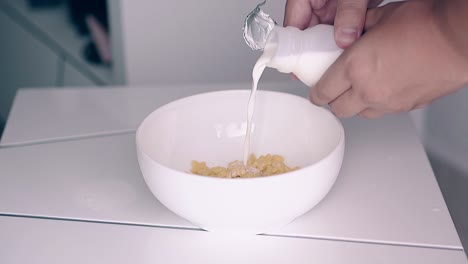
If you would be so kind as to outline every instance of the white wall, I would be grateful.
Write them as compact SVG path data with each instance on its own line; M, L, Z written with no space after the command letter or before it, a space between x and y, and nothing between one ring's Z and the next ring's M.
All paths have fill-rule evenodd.
M250 82L253 65L261 53L250 50L244 42L242 35L242 30L244 18L261 0L226 1L206 0L159 1L149 0L120 0L122 22L120 26L122 32L126 79L127 84L149 84L243 82ZM269 0L264 8L278 23L282 25L285 0ZM273 70L268 70L263 80L288 80L289 76L280 74Z

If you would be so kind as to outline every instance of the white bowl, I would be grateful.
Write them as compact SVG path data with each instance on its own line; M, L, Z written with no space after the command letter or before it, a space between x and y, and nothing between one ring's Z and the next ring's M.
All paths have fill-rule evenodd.
M137 151L139 164L146 183L156 198L170 210L205 230L232 233L242 233L257 234L272 231L287 224L311 209L325 197L334 183L341 167L344 150L344 130L338 119L326 109L315 106L305 99L291 94L266 91L258 91L256 102L251 149L257 156L269 153L282 155L287 165L301 167L301 169L280 175L256 178L232 179L218 178L189 174L192 160L206 161L208 166L219 165L226 166L229 161L242 160L244 139L246 131L247 105L250 91L230 91L206 93L188 97L170 103L152 112L140 125L136 134Z

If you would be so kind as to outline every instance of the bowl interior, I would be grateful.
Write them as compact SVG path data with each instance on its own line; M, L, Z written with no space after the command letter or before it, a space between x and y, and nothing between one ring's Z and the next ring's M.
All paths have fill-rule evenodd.
M242 160L243 150L247 124L247 107L250 91L222 91L196 95L175 101L164 106L151 113L142 123L137 132L137 142L144 153L157 162L167 167L177 170L186 172L190 170L191 160L206 161L209 166L226 166L228 162L235 160ZM339 143L342 136L342 128L338 121L328 110L315 106L304 98L284 93L265 91L258 91L257 93L251 140L251 150L256 156L270 153L282 155L285 159L287 165L304 167L313 164L327 156Z

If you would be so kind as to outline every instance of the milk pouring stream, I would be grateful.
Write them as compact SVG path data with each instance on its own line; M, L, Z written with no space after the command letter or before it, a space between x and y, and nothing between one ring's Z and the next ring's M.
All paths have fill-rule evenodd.
M327 25L317 25L303 31L293 27L285 27L277 26L275 22L259 8L263 3L253 10L246 19L244 27L244 38L249 46L253 49L263 49L263 53L254 66L252 76L253 79L252 88L248 104L247 119L247 128L244 146L244 164L247 164L247 160L250 152L250 142L252 131L252 120L254 112L255 102L255 98L258 82L265 68L268 67L274 68L283 73L294 73L302 82L311 88L318 81L328 68L340 55L343 50L336 45L334 38L334 31L333 26Z

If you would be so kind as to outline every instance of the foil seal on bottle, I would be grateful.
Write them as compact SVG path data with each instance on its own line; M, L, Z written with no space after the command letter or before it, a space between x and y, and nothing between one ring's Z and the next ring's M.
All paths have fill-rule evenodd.
M267 14L259 7L263 6L267 2L264 0L262 3L258 4L254 10L249 13L245 20L243 30L243 36L245 41L249 47L253 50L263 50L266 44L267 39L269 34L275 26L276 22Z

